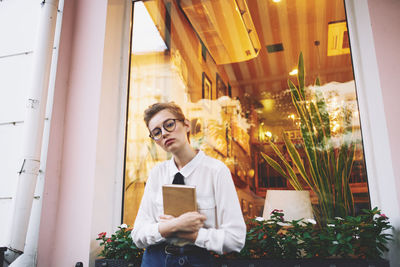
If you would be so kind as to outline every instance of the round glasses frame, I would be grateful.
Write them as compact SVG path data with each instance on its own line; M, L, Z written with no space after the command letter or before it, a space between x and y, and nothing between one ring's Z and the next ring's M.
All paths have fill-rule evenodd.
M185 121L182 119L167 119L162 123L162 127L165 131L169 132L173 132L176 128L176 121ZM156 141L160 140L162 137L162 131L160 127L157 127L150 131L149 137Z

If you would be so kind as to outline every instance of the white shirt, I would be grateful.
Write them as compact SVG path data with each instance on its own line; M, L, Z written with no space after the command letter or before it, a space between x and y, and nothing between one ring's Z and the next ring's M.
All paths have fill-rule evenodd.
M180 170L186 185L194 185L196 188L196 195L199 212L203 214L207 217L203 227L199 230L197 238L194 244L220 254L233 251L240 251L244 246L246 234L246 227L241 210L235 187L233 183L230 171L225 164L220 161L210 157L199 151L195 157ZM136 219L132 233L133 240L138 247L142 248L165 241L169 242L172 240L162 237L158 230L159 216L163 214L162 185L172 183L175 174L179 172L173 158L155 166L151 171L145 188L144 193Z

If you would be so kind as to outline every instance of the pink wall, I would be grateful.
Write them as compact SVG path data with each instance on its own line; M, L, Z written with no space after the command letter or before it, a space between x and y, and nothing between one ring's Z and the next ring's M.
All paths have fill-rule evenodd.
M397 183L397 192L400 192L400 128L400 106L399 101L400 95L399 90L400 62L400 54L399 50L400 38L400 1L396 0L369 0L368 2L375 47L384 104L385 113L387 120L387 125L389 134L389 138L395 178ZM398 195L398 200L400 203L400 195Z
M65 2L57 76L47 164L45 189L43 199L43 204L38 253L38 266L45 267L52 267L75 266L76 262L81 261L88 267L91 236L92 214L96 157L96 147L99 113L102 73L104 41L106 20L107 0L72 0Z

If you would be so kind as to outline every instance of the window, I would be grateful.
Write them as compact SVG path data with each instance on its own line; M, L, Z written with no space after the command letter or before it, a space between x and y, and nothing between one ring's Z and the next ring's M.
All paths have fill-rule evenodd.
M325 190L334 190L336 185L344 191L349 189L354 199L354 208L347 211L357 213L360 208L369 207L369 198L360 125L344 6L342 0L286 1L253 0L173 1L150 0L134 3L134 9L126 159L124 223L133 224L140 202L149 171L154 165L171 157L157 146L148 136L148 131L143 121L143 111L150 105L156 102L173 101L180 105L191 122L191 144L205 153L222 161L229 167L246 217L262 216L266 190L277 189L292 190L298 188L309 190L313 207L317 210L326 204L329 209L334 209L333 204L339 200L321 198L310 179L325 181ZM304 95L301 101L293 101L293 92L288 83L289 79L297 89L301 87L298 78L302 65L305 69ZM333 211L319 216L333 216L338 214ZM304 63L299 65L300 53ZM281 166L284 174L277 169L277 165ZM295 106L302 105L302 112ZM306 142L308 137L313 143ZM317 77L320 85L316 84Z

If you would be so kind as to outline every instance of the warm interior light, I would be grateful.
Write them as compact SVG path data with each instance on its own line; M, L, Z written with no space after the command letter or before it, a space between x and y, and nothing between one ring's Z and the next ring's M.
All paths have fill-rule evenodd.
M275 104L275 100L273 99L264 99L260 100L260 101L263 106L263 111L266 112L270 112L274 110Z
M298 69L294 69L288 74L292 76L293 76L298 74Z
M247 174L248 174L249 177L252 178L254 177L255 173L254 169L250 169Z
M273 0L273 2L277 3L281 1L282 0Z
M340 21L338 22L330 22L328 25L328 48L327 55L330 56L334 56L346 54L349 54L350 52L348 37L347 25L345 21Z
M264 134L268 137L271 138L272 137L272 133L269 131L268 131Z
M211 55L218 65L246 61L255 58L258 54L262 47L255 28L246 0L237 0L233 1L219 0L198 1L188 0L179 0L179 4L202 41L207 48ZM230 15L220 15L221 11Z

